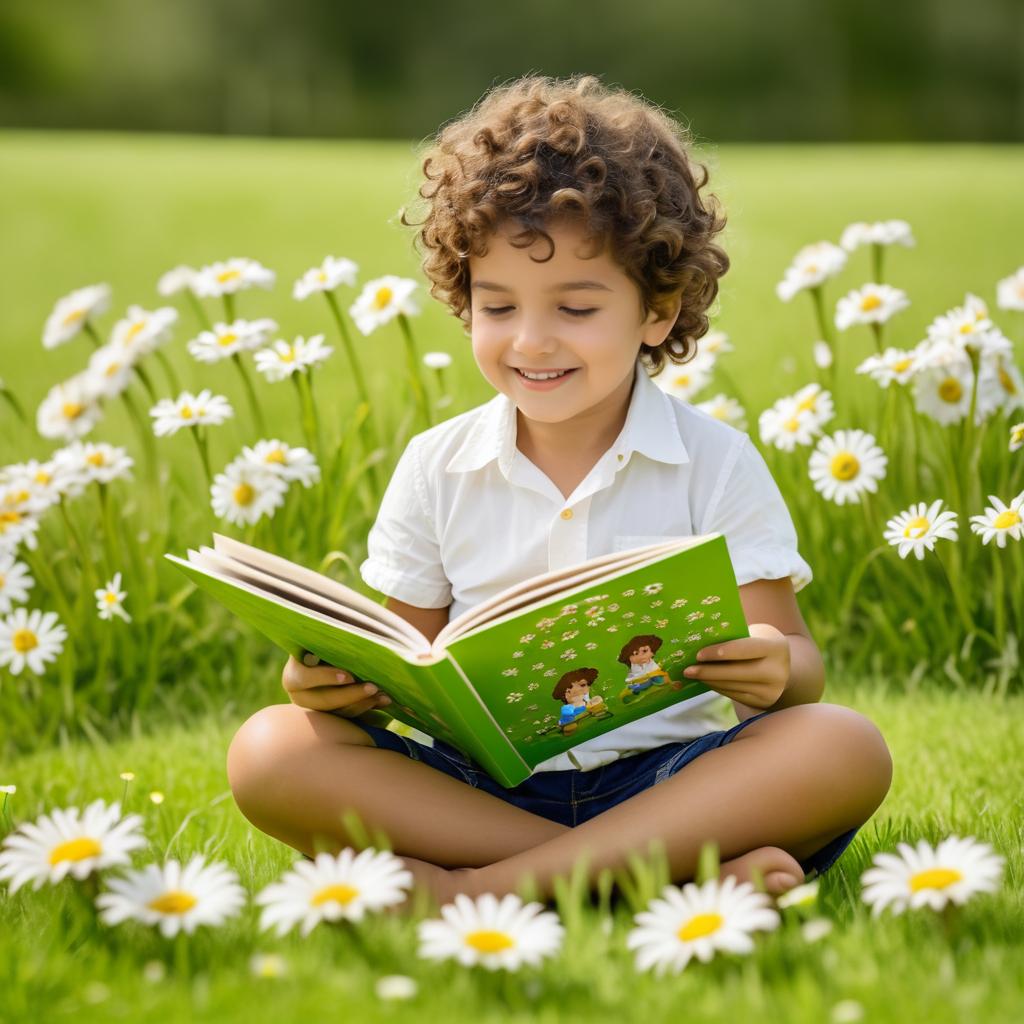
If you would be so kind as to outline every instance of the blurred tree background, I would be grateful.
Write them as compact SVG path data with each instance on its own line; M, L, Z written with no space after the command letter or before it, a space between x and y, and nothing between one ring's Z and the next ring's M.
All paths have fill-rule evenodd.
M644 94L687 120L699 141L1020 141L1024 136L1024 4L1019 0L897 0L701 0L593 0L577 5L524 0L508 7L463 0L362 4L315 0L4 0L0 7L0 126L154 131L306 137L423 138L497 83L531 71L559 76L586 71Z

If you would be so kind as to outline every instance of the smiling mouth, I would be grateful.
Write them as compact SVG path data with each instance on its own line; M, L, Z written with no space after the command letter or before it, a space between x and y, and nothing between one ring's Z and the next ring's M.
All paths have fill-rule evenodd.
M528 377L521 367L513 367L517 374L526 379L538 380L551 379L556 379L575 371L577 368L572 368L555 370L533 371L528 371L542 376L532 376ZM552 374L557 375L553 377L548 376Z

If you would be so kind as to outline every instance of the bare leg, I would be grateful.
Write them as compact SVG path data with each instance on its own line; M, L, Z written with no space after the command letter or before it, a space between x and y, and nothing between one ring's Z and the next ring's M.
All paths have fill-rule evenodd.
M555 876L570 874L579 857L586 855L591 882L603 868L624 867L631 851L646 852L652 839L664 844L673 880L684 881L694 877L702 842L715 839L723 861L768 847L802 860L840 834L865 822L882 802L891 782L891 759L881 734L869 720L842 705L812 704L782 709L744 729L731 743L702 755L675 775L586 822L532 848L485 867L440 878L435 882L438 899L450 899L454 891L513 893L524 876L532 876L542 897L551 896Z
M570 830L565 826L524 810L393 751L378 749L364 729L337 716L284 703L263 708L244 723L230 745L227 762L229 781L239 808L257 828L312 857L320 848L336 852L351 842L341 822L344 811L353 808L369 831L382 830L388 837L396 854L404 857L419 882L442 873L437 866L453 868L481 866L520 853Z

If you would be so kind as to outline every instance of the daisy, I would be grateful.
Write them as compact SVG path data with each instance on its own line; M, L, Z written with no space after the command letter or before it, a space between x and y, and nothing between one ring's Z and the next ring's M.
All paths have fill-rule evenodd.
M324 334L316 334L307 340L302 336L297 336L292 344L280 339L275 341L271 347L262 349L255 353L256 368L271 382L282 381L296 372L302 372L324 360L334 351L332 347L324 344Z
M709 400L696 404L695 407L708 414L741 430L746 430L746 413L741 404L736 399L719 394Z
M841 248L827 241L821 241L801 248L796 255L792 264L786 271L783 279L776 287L776 293L782 301L789 302L798 291L819 286L827 279L839 273L845 265L847 258L846 252Z
M217 474L210 489L212 509L218 517L239 525L255 522L265 514L270 515L283 503L288 484L279 476L268 472L241 459L237 459L227 465L224 471Z
M39 527L39 520L35 515L12 508L0 507L0 551L7 552L15 550L23 541L29 550L36 550L38 542L35 535Z
M196 360L206 363L214 363L227 358L239 352L255 349L265 344L268 338L278 327L277 322L268 317L252 321L237 319L229 324L218 322L213 325L212 330L202 331L198 336L187 343L187 349Z
M899 856L891 853L877 853L873 859L873 865L861 877L863 901L872 907L872 916L877 917L889 906L895 914L925 906L939 911L950 902L963 905L974 893L997 890L1002 874L1004 858L996 854L989 844L977 841L972 837L950 836L933 849L925 840L919 840L915 848L904 842L898 844Z
M37 429L43 437L71 439L83 436L91 431L103 413L97 401L98 395L91 375L86 371L74 376L50 389L38 408L36 420Z
M118 801L108 806L101 798L88 805L81 814L76 806L54 811L37 819L35 823L26 823L4 839L0 860L0 879L8 879L11 894L30 880L37 891L46 881L56 885L68 875L80 881L93 872L130 863L129 851L146 846L147 841L140 831L142 820L139 815L132 814L122 818Z
M819 440L809 459L809 473L815 488L827 499L841 505L848 501L858 504L863 491L877 491L877 482L886 475L887 457L875 443L874 436L861 430L839 430L832 436L826 435Z
M281 955L272 953L257 953L250 956L249 965L251 974L257 977L266 978L273 978L282 977L287 971L287 963Z
M173 307L161 307L151 312L136 305L130 305L125 316L115 324L111 332L110 345L135 361L152 352L163 344L171 337L172 329L178 319L178 311Z
M1024 531L1024 490L1006 506L997 496L989 495L990 506L981 514L970 517L971 531L982 536L982 543L987 545L994 537L999 548L1005 547L1007 539L1020 540Z
M775 402L773 406L760 414L758 422L760 438L764 444L772 444L782 451L793 451L796 445L806 446L812 444L815 436L820 433L816 417L809 409L800 409L795 398L786 397Z
M349 310L350 315L363 335L367 336L380 327L399 315L417 315L420 311L419 307L410 296L417 286L416 281L391 275L386 275L366 283L358 297Z
M29 589L35 585L26 564L16 560L13 552L0 550L0 613L5 614L9 613L15 604L27 601Z
M822 369L828 369L833 363L833 354L831 349L827 342L823 340L818 340L814 342L812 349L813 359L816 366Z
M437 370L446 368L450 366L452 362L452 358L447 352L428 352L423 355L423 364L429 368Z
M17 676L26 665L34 674L43 674L45 662L55 660L62 651L67 632L55 612L43 612L38 609L29 610L23 607L16 609L0 622L0 666L8 665L11 673Z
M811 882L799 885L776 898L776 904L779 909L794 908L804 908L816 905L819 893L819 880L815 879Z
M315 292L331 292L341 285L355 286L358 267L351 259L327 256L321 265L307 270L303 276L295 281L293 288L293 298L302 301Z
M834 415L834 407L832 397L830 392L821 388L818 383L813 382L797 391L793 397L798 412L809 412L814 419L816 431L832 419Z
M837 328L843 331L856 324L885 323L896 313L908 307L910 303L905 293L901 290L884 284L868 283L861 288L853 290L838 300L834 321Z
M124 351L121 347L111 344L107 344L95 350L90 357L88 368L94 392L101 398L115 398L129 386L133 379L133 354Z
M1024 421L1014 425L1010 428L1009 451L1013 452L1021 449L1024 445Z
M0 509L19 512L28 515L38 515L51 505L57 499L49 492L45 492L21 471L16 471L6 474L4 483L0 483Z
M298 860L280 881L264 888L254 900L263 907L259 927L264 930L274 927L279 937L300 923L303 938L321 921L362 921L366 913L402 903L413 884L413 877L400 859L388 851L365 848L357 854L348 846L337 855L319 852L314 861Z
M124 448L104 442L95 443L89 442L84 443L76 441L57 452L54 457L70 473L75 473L85 483L98 482L106 484L122 478L130 480L133 461Z
M78 449L82 442L74 441L71 445L56 451L51 459L44 462L33 460L10 467L12 471L11 480L32 490L40 500L42 507L47 507L59 501L61 497L77 497L85 487L85 481L80 478L78 472L63 462L63 454L71 448Z
M193 277L191 287L196 295L202 297L219 297L253 287L271 289L274 285L277 275L255 260L244 258L232 258L226 261L218 262L200 268Z
M441 918L422 921L418 924L419 956L428 960L454 959L464 966L480 965L492 971L497 969L516 970L523 964L536 965L544 958L558 952L564 937L564 929L556 913L544 910L540 902L524 904L519 896L508 893L499 901L493 893L485 893L475 901L463 893L458 893L453 902L440 907Z
M1011 361L1002 357L982 361L979 377L979 387L978 406L983 419L1000 408L1009 412L1024 406L1024 379L1019 368Z
M182 392L177 399L162 399L148 411L154 419L153 429L156 436L164 436L173 434L182 427L192 427L200 425L219 425L233 415L233 410L225 396L215 395L208 389L204 389L197 395L187 392Z
M157 292L164 297L169 297L184 290L194 291L193 284L197 271L192 267L185 265L179 265L161 275L157 285Z
M111 620L115 613L127 622L131 622L131 617L123 607L123 602L126 596L126 592L119 589L121 584L121 572L116 572L112 580L108 581L104 587L93 591L97 601L98 616L104 620Z
M195 854L184 868L176 859L168 860L165 865L149 864L142 869L129 871L122 877L114 876L105 879L110 889L95 898L100 918L105 924L115 925L129 919L157 926L164 937L171 938L182 931L191 935L199 925L220 925L225 919L238 913L245 901L245 893L234 871L222 863L205 864L203 854Z
M866 374L883 388L887 388L893 381L904 386L912 377L917 369L917 350L906 351L888 346L883 353L870 356L857 366L855 372L859 374Z
M845 228L840 239L841 248L851 252L863 245L871 244L886 245L899 244L909 247L916 245L909 224L901 219L869 223L865 222L855 222Z
M312 453L302 447L293 447L277 439L259 441L252 447L244 446L241 457L252 464L281 477L285 481L291 482L297 480L305 487L309 487L320 480L320 469Z
M832 932L833 928L833 924L829 919L820 917L807 920L801 926L801 935L805 942L810 943L819 941Z
M636 950L636 968L641 971L653 967L659 977L670 970L678 975L695 955L702 962L709 962L717 950L748 954L754 946L750 933L757 929L774 930L781 921L780 915L770 906L770 896L755 890L751 882L738 883L732 875L723 880L711 879L699 886L691 881L681 888L670 885L664 887L661 898L653 899L646 910L637 914L634 919L636 926L627 936L627 949Z
M70 340L82 329L86 322L102 314L109 308L111 293L110 285L98 284L79 289L58 300L46 322L42 337L42 343L45 348L52 349Z
M898 548L899 557L905 559L912 550L918 560L923 559L925 550L932 551L938 539L957 540L957 514L949 510L941 511L944 499L938 499L928 506L922 501L888 520L884 538L889 544Z
M918 412L928 415L942 425L948 425L959 422L967 417L970 409L970 401L973 377L970 365L966 358L962 358L944 367L937 365L922 370L914 376L913 390L915 407Z
M384 1000L403 1000L413 998L418 993L418 984L413 978L403 975L387 975L379 978L375 983L375 992L378 998Z
M1024 311L1024 265L1009 276L1000 280L997 285L997 304L1001 309Z
M692 360L685 365L667 365L660 374L654 378L655 383L665 392L685 402L705 387L710 378L710 369L705 365L694 365L696 361Z

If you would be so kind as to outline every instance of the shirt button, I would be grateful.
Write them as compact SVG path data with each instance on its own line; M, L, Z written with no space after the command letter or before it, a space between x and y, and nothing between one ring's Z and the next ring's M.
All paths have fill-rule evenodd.
M623 454L618 454L617 456L617 460L620 461L622 461L624 457Z
M561 518L567 520L573 518L573 511L567 508L563 510L560 514Z

